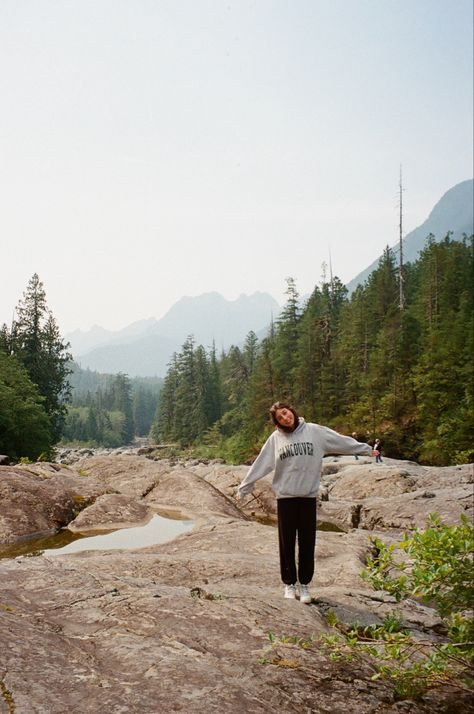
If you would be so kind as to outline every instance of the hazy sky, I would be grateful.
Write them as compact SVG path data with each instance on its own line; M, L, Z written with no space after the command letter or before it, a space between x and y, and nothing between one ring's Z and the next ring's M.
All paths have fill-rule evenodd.
M30 277L37 271L45 286L48 303L63 333L97 324L116 330L137 319L162 316L179 297L217 290L228 299L264 290L283 303L286 277L293 276L302 295L312 291L331 252L333 271L346 283L398 239L398 184L400 163L404 174L404 234L421 224L440 197L456 183L472 177L473 147L473 8L471 0L0 0L0 233L1 239L0 322L9 321Z

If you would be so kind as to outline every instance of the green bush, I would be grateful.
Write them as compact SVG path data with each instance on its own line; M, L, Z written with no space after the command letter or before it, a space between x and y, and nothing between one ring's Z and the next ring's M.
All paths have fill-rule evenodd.
M349 661L362 657L371 664L374 673L372 679L386 678L392 682L396 697L400 699L420 696L430 688L448 683L462 690L472 688L474 681L473 663L474 657L474 623L471 610L474 600L474 527L465 515L461 516L459 525L450 526L442 523L437 514L431 514L425 530L416 529L413 533L407 534L398 545L387 545L377 538L371 539L376 553L367 560L367 570L361 574L375 589L389 592L399 602L406 598L419 598L428 605L435 606L445 625L445 642L422 640L411 636L396 613L390 616L379 626L359 627L357 623L348 626L338 622L333 612L330 624L338 629L342 636L336 635L323 638L324 645L331 650L331 658Z
M396 548L393 544L388 546L377 539L372 540L378 554L367 561L368 571L363 575L376 589L388 591L399 600L409 596L418 596L428 603L434 602L442 617L449 618L454 614L469 609L474 601L474 574L473 563L474 541L474 526L463 513L459 525L451 526L442 524L437 514L431 514L428 520L426 530L417 529L410 535L406 535ZM396 549L409 556L409 561L394 559ZM394 570L403 572L395 578L391 574Z

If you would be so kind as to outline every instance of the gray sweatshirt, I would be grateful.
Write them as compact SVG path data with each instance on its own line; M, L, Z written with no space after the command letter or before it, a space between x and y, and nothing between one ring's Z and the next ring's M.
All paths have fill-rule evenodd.
M344 436L326 427L311 423L307 423L300 417L298 426L293 432L288 433L276 428L263 446L258 456L238 489L240 497L250 493L255 482L274 470L272 486L278 498L303 497L316 497L318 490L323 456L331 454L344 455L371 455L372 447L365 443L358 442L351 437Z

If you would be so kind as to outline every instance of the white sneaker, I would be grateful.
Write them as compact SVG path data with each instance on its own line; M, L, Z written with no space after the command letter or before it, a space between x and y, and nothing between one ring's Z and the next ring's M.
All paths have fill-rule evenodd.
M285 590L284 597L287 599L295 599L296 595L296 589L294 584L289 584L291 585L285 585Z
M299 584L299 599L301 603L309 604L312 600L312 598L308 588L308 585L303 584Z

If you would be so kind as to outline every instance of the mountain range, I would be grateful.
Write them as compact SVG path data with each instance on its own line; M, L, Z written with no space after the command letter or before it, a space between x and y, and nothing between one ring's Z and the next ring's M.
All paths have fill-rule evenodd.
M122 330L114 332L95 326L88 332L78 330L65 336L70 345L75 360L81 367L103 372L113 373L121 371L133 376L164 376L173 352L179 351L187 337L192 334L197 344L211 347L213 343L218 351L242 342L251 330L258 333L267 328L273 318L279 314L281 308L273 297L266 293L257 292L249 296L243 295L233 301L226 300L223 296L215 292L209 292L196 297L181 297L161 319L150 318L133 323Z
M65 340L69 342L74 359L81 367L108 373L124 372L132 376L164 376L172 354L180 350L187 337L193 335L197 344L210 347L213 343L218 351L243 342L250 329L259 336L264 335L273 318L277 317L281 309L273 297L266 293L257 292L250 296L242 295L236 300L230 301L214 291L195 297L181 297L161 319L150 318L137 321L118 331L109 331L96 325L86 332L77 330L65 336ZM474 182L471 178L458 184L446 192L434 207L423 224L405 236L403 243L404 262L414 261L426 243L427 238L431 233L437 240L442 240L449 231L453 239L462 239L463 234L471 235L474 231ZM347 284L349 294L371 274L381 258L377 258L374 262ZM399 244L392 247L398 257Z

